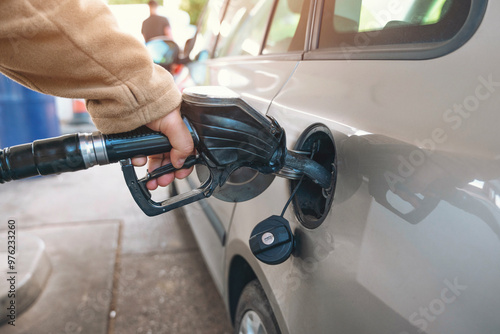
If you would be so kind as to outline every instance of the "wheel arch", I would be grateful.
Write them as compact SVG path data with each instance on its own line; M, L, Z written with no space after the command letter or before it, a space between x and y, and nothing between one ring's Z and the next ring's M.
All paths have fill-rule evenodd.
M231 320L234 326L235 321L236 311L238 304L239 299L244 288L247 284L253 280L258 278L254 271L248 262L240 255L236 255L232 258L229 270L228 281L228 295L229 311Z

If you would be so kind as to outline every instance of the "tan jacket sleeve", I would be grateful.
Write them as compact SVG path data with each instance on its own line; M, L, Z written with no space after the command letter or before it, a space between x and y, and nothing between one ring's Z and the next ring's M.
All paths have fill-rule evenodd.
M87 100L87 108L98 129L105 133L113 133L131 130L163 116L180 105L181 99L180 94L170 74L160 66L154 65L144 45L134 37L120 31L117 24L108 7L100 0L0 0L0 72L28 87L46 94L72 98L83 98Z

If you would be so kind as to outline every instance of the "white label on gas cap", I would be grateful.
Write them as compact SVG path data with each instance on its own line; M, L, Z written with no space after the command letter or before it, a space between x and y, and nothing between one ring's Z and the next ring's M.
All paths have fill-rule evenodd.
M266 245L271 245L274 241L274 235L272 234L273 233L267 232L262 235L262 242Z

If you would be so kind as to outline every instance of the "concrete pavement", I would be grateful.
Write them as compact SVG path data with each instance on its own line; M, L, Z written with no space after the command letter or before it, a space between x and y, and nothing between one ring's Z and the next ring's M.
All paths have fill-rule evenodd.
M29 234L39 237L46 244L46 252L52 268L41 294L28 310L17 315L15 327L4 323L0 328L0 333L65 333L118 334L139 333L231 333L232 329L226 316L222 301L210 277L182 212L171 212L152 218L145 216L132 199L124 182L119 164L91 168L85 171L16 181L0 185L0 230L3 234L1 248L7 247L5 237L9 220L15 220L17 228L17 244L21 247ZM154 196L167 196L164 188ZM0 311L4 318L6 311Z

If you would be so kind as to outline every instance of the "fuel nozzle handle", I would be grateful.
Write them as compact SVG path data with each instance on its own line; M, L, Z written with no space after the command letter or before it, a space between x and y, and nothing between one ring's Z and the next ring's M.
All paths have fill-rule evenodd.
M172 147L167 137L146 127L142 127L135 130L123 133L106 135L99 132L88 133L70 134L52 138L38 140L34 142L10 147L0 150L0 183L41 175L55 174L86 169L96 165L104 165L117 162L121 160L139 156L146 156L168 152ZM193 137L197 137L186 119L185 122Z

